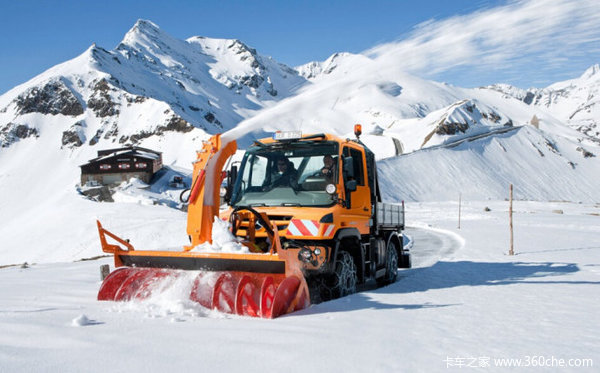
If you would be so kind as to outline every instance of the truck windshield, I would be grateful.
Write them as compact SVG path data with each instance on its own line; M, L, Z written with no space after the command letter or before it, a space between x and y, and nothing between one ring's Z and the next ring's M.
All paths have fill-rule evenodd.
M334 198L326 192L326 185L331 184L337 184L339 164L337 142L319 142L299 141L288 143L277 143L270 145L251 147L244 155L234 189L231 205L236 206L327 206L334 203Z

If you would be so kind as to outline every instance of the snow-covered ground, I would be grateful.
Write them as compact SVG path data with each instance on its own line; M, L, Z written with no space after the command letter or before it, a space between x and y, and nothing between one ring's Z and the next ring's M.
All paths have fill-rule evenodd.
M100 284L99 265L112 262L109 258L90 261L31 265L28 269L15 266L0 269L0 371L14 372L31 371L165 371L188 370L213 371L268 371L284 369L291 372L322 371L342 372L353 371L470 371L472 366L482 366L478 371L503 371L500 359L519 359L529 369L511 368L516 371L596 371L600 360L600 304L598 297L600 274L600 204L553 203L515 201L514 206L514 238L516 255L509 257L508 201L469 202L462 203L460 230L458 226L458 202L407 203L407 216L415 267L401 272L397 283L321 304L274 320L257 319L225 315L204 309L182 297L192 284L184 281L170 293L139 303L97 302L95 298ZM173 209L135 205L162 214ZM163 226L168 229L182 223L164 219ZM157 219L157 214L143 216L145 221ZM126 224L115 216L112 224Z

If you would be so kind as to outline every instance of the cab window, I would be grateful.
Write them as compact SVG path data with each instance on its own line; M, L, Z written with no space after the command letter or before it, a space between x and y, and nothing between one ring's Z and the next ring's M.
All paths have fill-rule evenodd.
M354 174L354 178L359 186L364 186L365 184L362 152L358 150L348 147L344 147L343 152L344 157L353 157Z

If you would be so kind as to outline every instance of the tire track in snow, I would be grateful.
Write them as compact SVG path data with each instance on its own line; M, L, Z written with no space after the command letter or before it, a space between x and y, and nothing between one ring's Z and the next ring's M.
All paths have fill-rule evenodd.
M431 266L443 258L452 254L464 246L464 239L453 232L445 230L422 227L406 227L405 232L405 247L409 248L411 253L412 263L413 268L421 268Z

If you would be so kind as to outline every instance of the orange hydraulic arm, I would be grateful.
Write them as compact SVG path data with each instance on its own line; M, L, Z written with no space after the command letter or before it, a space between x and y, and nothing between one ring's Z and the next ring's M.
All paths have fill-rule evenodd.
M208 141L204 142L202 150L197 152L197 159L194 165L193 177L194 181L191 189L188 208L188 213L187 232L191 240L191 245L185 248L189 251L194 247L205 242L212 242L212 227L214 219L219 213L219 194L222 177L222 170L227 159L234 154L237 149L237 145L235 139L229 142L224 144L221 139L221 135L218 134L211 137Z

